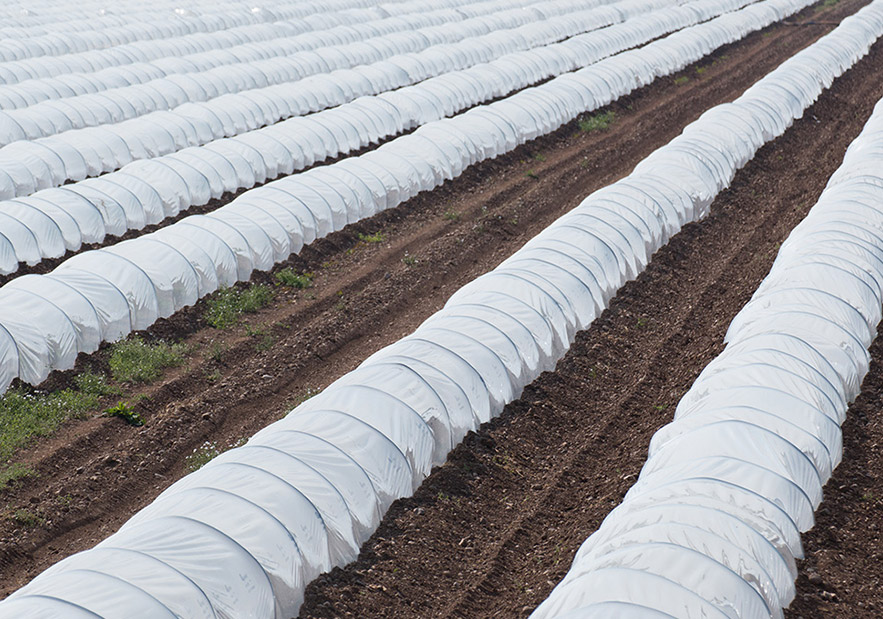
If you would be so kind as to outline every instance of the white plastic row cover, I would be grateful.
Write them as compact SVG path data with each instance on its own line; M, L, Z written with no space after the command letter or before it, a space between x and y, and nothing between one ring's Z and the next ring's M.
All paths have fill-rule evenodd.
M707 366L678 405L673 422L660 429L651 440L648 458L635 485L576 554L570 571L531 618L612 616L639 617L780 618L795 594L796 562L802 555L800 533L810 528L825 484L842 458L841 422L869 367L868 348L875 336L883 302L883 106L879 105L814 207L783 244L769 275L728 327L725 351ZM819 90L856 61L883 32L883 4L878 0L755 85L733 104L712 110L684 132L704 136L729 115L737 119L743 110L759 113L759 102L777 99L775 115L785 122L814 99ZM604 615L615 603L617 615ZM639 166L652 165L653 155Z
M494 30L496 22L487 18L493 15L504 23L523 24L544 17L550 17L581 9L574 0L557 0L539 3L535 0L487 0L462 8L443 7L428 11L390 16L384 10L356 10L312 16L308 19L277 22L159 41L149 41L77 55L40 58L0 64L0 75L6 75L11 82L0 88L0 109L27 107L41 101L91 93L127 85L141 84L158 78L213 69L226 64L236 64L289 56L300 51L351 44L364 40L397 33L437 43L456 35L457 24L465 24L466 29L486 33Z
M283 37L233 48L162 59L89 74L66 74L54 80L34 80L0 89L0 137L0 144L5 145L17 140L34 139L70 130L116 123L156 111L164 111L189 103L207 101L224 95L292 82L309 76L371 63L472 37L494 33L499 44L510 45L509 51L526 48L533 35L546 36L543 29L535 33L524 27L513 37L504 31L558 17L559 38L598 27L612 22L590 23L583 16L587 9L610 0L557 0L516 10L487 6L490 13L464 20L457 11L435 11L414 16L389 18L344 28L306 33L295 37ZM410 63L419 65L415 59L398 69L408 71Z
M71 368L78 353L95 351L102 341L113 341L169 315L221 287L249 279L254 269L264 270L300 251L302 246L358 220L393 206L459 175L468 165L508 152L521 143L550 132L586 110L598 108L659 75L679 69L717 46L788 14L795 4L777 1L757 5L679 33L522 92L514 96L449 119L432 122L365 155L279 180L248 192L209 215L191 216L156 232L100 250L86 252L69 259L48 275L18 277L0 290L0 387L4 390L15 377L33 384L42 382L51 370ZM108 197L123 194L105 179L116 175L121 189L149 196L153 191L153 210L136 211L131 200L119 208L117 235L125 230L124 216L176 213L200 185L200 176L215 179L218 195L226 183L249 171L261 180L272 173L261 167L274 150L266 143L244 141L242 148L199 149L193 153L217 168L192 168L184 183L185 165L170 162L200 162L186 151L163 158L167 165L144 161L133 174L116 173L104 178L54 190L53 203L31 201L35 208L26 209L27 198L15 201L19 208L11 211L22 221L35 222L34 211L62 204L83 220L88 214L98 226L97 203L107 212L114 203ZM298 135L304 136L307 119L294 119L271 128L277 140L292 141L280 131L289 123L299 123ZM662 45L670 62L649 64ZM209 200L211 186L203 180L203 200ZM725 4L733 0L701 0L700 4ZM52 229L48 225L36 232L48 239ZM352 122L356 114L337 117ZM207 159L214 152L228 157Z
M464 17L470 16L475 8L493 2L516 8L535 0L486 0L482 2L459 0L404 2L385 4L370 0L324 0L316 1L258 2L243 6L241 2L191 1L184 10L178 2L151 2L149 6L138 0L134 2L115 2L112 6L88 2L54 8L50 2L27 2L27 8L14 9L10 1L0 7L0 79L0 83L15 83L28 79L58 75L73 71L91 72L102 68L219 48L283 35L287 31L293 34L309 30L355 26L362 22L393 16L404 16L432 11L441 6ZM55 59L44 56L63 57L60 63ZM89 16L75 19L76 14ZM234 36L225 39L226 32Z
M431 78L409 87L375 96L361 97L339 107L212 142L201 148L190 147L158 158L135 161L105 176L0 202L0 272L15 272L22 261L31 264L78 250L83 243L100 242L109 234L120 235L129 229L139 229L236 190L308 167L313 163L357 149L525 87L549 77L559 75L709 17L741 6L746 0L700 0L687 5L654 11L611 27L577 36L545 47L509 54L490 62ZM114 161L104 128L95 140L71 142L67 158L92 147L91 156ZM592 98L582 97L577 111L617 98L628 81L612 90L603 79L609 69L601 67L599 76L601 91L593 86ZM50 161L20 155L16 159L15 178L29 181L30 174L48 173ZM534 126L526 140L545 132L553 115L540 114L524 125L523 112L513 111L511 106L500 105L493 109L508 109L513 125ZM178 147L170 132L153 122L153 130L141 136L151 149L176 151ZM456 176L474 155L447 147L446 154ZM320 94L322 103L354 96L340 89ZM288 104L309 98L313 91L293 89ZM640 4L652 9L663 0L628 0L637 9ZM507 129L507 143L515 139L512 129ZM21 142L23 152L35 144ZM118 149L118 158L128 152ZM186 142L183 129L178 135Z
M650 167L592 195L492 271L464 287L412 334L372 355L356 369L251 438L246 445L228 451L169 488L117 532L94 548L60 562L0 604L0 617L239 617L247 609L251 617L291 617L302 603L304 585L323 571L352 560L393 500L408 495L469 431L492 418L542 371L553 368L580 329L587 328L618 288L643 269L651 255L686 223L704 214L712 197L691 186L689 159L702 160L704 152L688 152L674 143L654 153L660 169ZM698 27L715 43L729 26L731 38L748 26L744 20L726 16ZM745 128L763 124L748 110L731 130L750 143L755 134ZM744 9L759 23L769 18L761 6ZM800 3L775 2L779 15L799 9ZM672 169L684 170L688 183L668 181ZM727 140L710 140L710 150L727 152ZM546 89L549 100L559 90ZM444 121L449 131L456 121Z
M226 3L226 6L191 7L189 14L179 15L169 8L141 5L125 15L95 15L91 18L41 26L23 27L12 27L5 15L0 30L0 63L44 56L60 56L105 49L145 41L180 39L185 41L190 37L199 40L203 35L222 31L261 32L271 31L286 10L279 13L271 11L251 11L240 4ZM340 10L330 11L326 3L313 3L314 11L310 14L305 14L295 21L289 17L289 23L324 23L339 25L339 19L357 18L372 19L384 13L377 8ZM358 7L366 2L349 2L350 7ZM295 34L307 28L292 28ZM325 5L320 12L317 5ZM68 12L67 8L58 12Z

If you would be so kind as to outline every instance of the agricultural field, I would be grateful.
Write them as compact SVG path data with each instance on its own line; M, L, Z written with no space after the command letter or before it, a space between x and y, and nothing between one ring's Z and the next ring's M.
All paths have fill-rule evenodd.
M297 617L768 618L880 617L883 601L880 530L883 495L883 341L876 337L883 310L883 104L883 0L341 0L155 3L38 0L0 7L0 619L39 617Z

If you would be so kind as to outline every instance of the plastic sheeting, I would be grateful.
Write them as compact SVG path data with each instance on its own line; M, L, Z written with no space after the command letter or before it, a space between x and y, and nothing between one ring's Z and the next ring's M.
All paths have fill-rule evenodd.
M437 119L599 59L602 50L608 54L628 47L616 44L616 33L606 32L596 41L571 41L546 48L551 54L513 54L669 5L671 0L630 0L612 7L584 10L514 28L466 38L461 30L451 33L458 43L438 43L416 53L399 53L428 45L432 39L421 31L413 32L403 41L395 34L353 43L362 53L346 54L347 46L322 48L284 58L288 71L278 79L284 84L262 87L269 79L262 77L239 82L226 79L229 67L223 68L224 79L219 81L208 72L193 74L189 88L176 88L165 103L154 98L123 96L119 113L104 110L111 92L59 101L52 111L40 105L7 115L7 145L0 149L0 198L11 198L119 169L132 161L165 155L225 137L254 132L241 140L261 140L280 132L288 138L274 147L286 161L273 169L272 177L365 145L427 121L422 118ZM367 99L326 112L320 118L257 130L287 118L314 112L417 82L424 82L381 101ZM308 130L314 121L333 124L337 133L348 132L350 139L318 143ZM671 28L654 28L649 38L696 22L700 11L673 10ZM633 45L644 42L639 21L626 33ZM249 89L237 94L224 94L218 90L238 85ZM139 89L155 94L158 85L152 82ZM728 11L744 2L723 3ZM427 97L441 104L426 107ZM53 122L38 122L48 114ZM665 17L656 17L656 25L664 23ZM76 127L101 124L88 130ZM77 108L81 99L88 109ZM482 63L466 73L462 70Z
M460 12L443 9L402 17L388 18L296 35L293 28L280 28L275 37L216 50L210 45L180 46L176 53L170 53L168 41L152 44L154 53L117 47L103 53L111 59L160 56L157 60L104 68L105 58L92 59L55 77L29 80L0 88L1 127L0 144L7 144L15 139L32 139L65 131L129 119L157 110L166 110L186 102L205 101L219 96L301 79L309 75L371 63L399 54L420 51L429 47L499 31L498 42L523 45L532 38L529 29L515 37L505 37L505 30L545 21L556 24L565 32L571 26L577 32L601 26L585 22L585 10L612 0L557 0L516 8L507 0L481 4L477 15L465 19ZM16 63L0 64L0 74L22 68ZM216 37L218 45L233 37L226 32ZM32 60L57 64L68 57ZM28 67L30 73L40 73L40 68Z
M677 406L673 422L660 429L651 440L648 458L635 485L579 550L568 573L532 618L594 616L610 604L625 604L678 617L779 617L795 596L796 559L802 556L799 533L813 526L813 511L821 500L821 489L843 455L840 425L869 367L868 348L876 334L883 304L883 189L883 105L881 101L813 208L782 245L770 273L729 326L725 350L706 367ZM712 109L683 133L698 135L705 125L736 117L743 104L758 110L765 94L779 93L775 108L785 114L771 117L773 131L788 123L788 114L800 114L810 98L857 58L883 31L883 3L875 2L746 92L735 104ZM664 576L671 590L665 595L647 579ZM640 163L638 170L650 166L658 153Z
M548 77L586 65L674 30L743 5L745 0L702 0L679 7L653 11L620 24L538 49L509 54L497 60L426 80L421 83L377 96L358 98L353 102L306 117L299 117L233 138L213 141L201 149L187 148L171 155L129 164L116 173L64 187L96 204L105 224L87 210L83 224L76 219L85 206L79 203L77 213L65 209L71 196L51 189L0 204L28 215L10 222L0 219L0 271L13 272L22 261L32 264L43 258L58 257L88 241L151 224L222 195L303 168L321 160L362 147L405 130L424 125L466 107L497 98ZM413 161L435 153L431 175L438 181L458 175L480 151L482 158L491 157L557 127L583 109L591 109L634 88L633 68L647 53L638 58L631 54L609 58L610 63L592 71L592 82L580 84L581 90L563 83L526 93L516 101L504 101L459 119L462 129L482 140L474 145L435 136L433 131L398 144L399 155ZM168 129L154 122L153 133L167 136L163 147L156 135L137 148L131 135L115 140L122 148L114 152L102 140L70 142L66 160L112 168L127 157L125 148L176 150L187 141L183 134L177 143ZM30 192L40 173L51 174L49 166L27 165L11 158L6 168L9 192ZM624 15L655 8L661 0L632 0L615 10ZM477 41L447 47L451 59ZM217 131L224 132L221 115L213 113L200 120L215 121ZM406 170L412 167L383 157L382 165ZM562 32L551 25L541 40L556 39ZM608 84L612 70L625 75L613 89ZM291 104L310 95L306 90L287 98ZM67 224L67 234L45 234L45 229L53 230ZM610 19L612 9L604 8L596 18ZM502 148L495 143L500 137L494 127L504 131ZM645 70L640 83L645 83L655 75ZM31 151L42 143L20 142ZM603 81L604 91L596 91L597 81ZM41 180L51 185L54 181L47 176ZM428 182L418 181L420 191ZM88 149L80 159L73 156ZM114 135L102 128L105 137Z
M121 616L143 592L160 601L183 592L182 573L202 592L187 599L195 604L205 602L220 616L228 616L238 603L256 616L281 617L296 615L305 582L317 574L353 559L393 500L409 495L469 430L492 418L542 371L554 367L578 331L587 327L619 287L643 269L650 255L684 224L705 215L710 201L738 167L732 156L712 179L697 174L676 185L666 180L672 167L689 166L708 152L728 153L729 140L709 140L707 148L690 156L680 137L650 156L657 162L594 194L489 273L466 285L412 334L383 349L278 422L169 487L159 498L98 546L60 562L0 604L0 618L39 610L53 616L56 600L100 610L105 617ZM591 568L606 578L603 591L631 591L636 600L599 600L594 617L606 611L639 612L661 596L669 606L647 616L682 616L683 603L707 617L731 617L706 599L719 587L744 593L732 609L751 617L766 612L775 596L788 594L796 550L782 555L780 549L800 546L797 532L819 495L819 474L801 451L787 447L769 469L750 462L734 466L724 457L705 457L708 478L728 480L747 470L757 476L756 484L715 483L695 507L679 510L681 526L669 539L695 544L681 553L675 543L659 543L652 535L661 512L648 510L645 531L632 537L634 544L617 546L613 537L608 553L592 557ZM808 50L823 65L843 51L838 38L866 39L865 51L883 25L876 5ZM692 489L670 474L646 506L673 504ZM753 146L743 152L747 158L769 138L754 130L760 123L748 107L740 130ZM349 217L348 207L361 197L326 199L328 219ZM154 578L144 577L144 564L123 565L124 553L134 551L158 562ZM682 456L675 449L667 467L646 476L657 479L675 469L688 479ZM728 526L715 533L700 530L706 514L717 509ZM692 124L691 130L714 134L714 114ZM673 568L694 575L677 583L659 573ZM778 101L782 91L757 88L752 95ZM765 440L786 448L787 439L769 433ZM111 587L101 574L112 574L125 582ZM47 590L62 593L51 603L43 597ZM755 535L750 528L756 522L765 523ZM427 164L426 178L433 183L432 167ZM748 431L740 426L731 430L734 436ZM720 21L704 26L715 33ZM781 68L768 79L789 74ZM414 169L414 182L420 182L421 170ZM782 118L783 131L793 118ZM100 601L92 593L101 586Z
M0 368L0 385L4 390L15 377L36 385L53 369L68 369L78 353L95 351L93 339L65 338L55 342L51 335L58 327L57 309L67 314L74 330L92 329L92 315L97 315L100 340L112 341L129 332L143 328L223 286L249 279L254 269L267 270L312 241L441 184L475 162L502 154L538 135L552 131L587 109L594 109L667 72L676 71L716 47L799 9L806 0L772 0L692 27L638 49L624 52L487 106L480 106L453 118L431 122L364 155L273 182L246 193L212 214L188 217L161 230L108 248L80 254L63 263L48 276L67 286L34 287L42 308L29 323L16 320L20 312L0 313L0 324L8 338ZM319 122L319 114L262 130L269 144L254 140L254 135L224 140L157 159L134 162L119 172L46 191L54 199L48 212L40 194L13 201L21 213L29 212L32 219L15 220L14 234L0 235L0 251L5 240L11 244L5 255L36 262L48 238L57 251L77 234L74 225L56 229L45 222L50 214L64 214L78 222L81 216L96 228L78 227L83 238L102 238L101 221L109 234L122 234L130 224L144 225L216 196L235 176L240 182L259 183L289 162L272 155L295 151L272 148L273 142L290 143L313 123L312 139L337 144L348 135L331 122ZM648 259L650 245L665 241L683 221L702 214L692 202L669 207L654 206L653 197L661 191L656 181L642 181L638 186L606 191L603 205L583 212L564 235L572 245L603 250L603 273L598 282L610 281L622 269L632 277ZM701 204L730 178L725 173L713 178L696 177L690 198ZM718 11L733 0L701 0L686 7L690 15ZM600 220L615 236L604 244L580 230ZM662 228L653 232L654 222L641 222L634 209L658 208ZM13 306L3 300L20 286L15 279L0 291L0 307ZM688 158L680 147L663 165L675 168ZM609 284L595 283L587 291L609 293ZM41 233L24 225L31 221L46 223ZM289 135L282 131L287 123L297 123L298 131ZM377 114L397 108L379 104L373 108ZM81 298L94 310L81 314ZM660 63L659 47L666 51L667 65ZM723 167L737 162L721 154ZM66 310L71 299L78 299L73 311ZM90 319L87 326L76 322L83 315ZM560 327L556 332L560 341L567 340ZM659 25L650 13L646 23ZM638 36L646 36L648 28L640 27Z

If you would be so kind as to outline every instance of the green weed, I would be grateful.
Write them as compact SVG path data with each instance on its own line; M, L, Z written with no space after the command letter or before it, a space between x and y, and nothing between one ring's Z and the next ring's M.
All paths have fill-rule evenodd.
M255 313L270 303L273 297L273 292L270 287L262 284L254 284L245 288L225 288L218 291L209 298L204 316L207 323L211 326L218 329L225 329L237 324L242 314Z
M133 382L144 383L153 381L161 375L163 369L180 365L184 362L185 348L182 344L171 345L165 342L160 342L149 344L139 337L132 337L117 343L112 346L109 364L114 379L121 382Z
M64 422L72 418L80 417L90 410L97 408L100 396L71 389L65 389L49 393L31 391L20 388L12 388L0 397L0 462L6 462L18 448L22 447L35 437L50 435Z
M286 268L276 273L275 278L278 284L298 289L305 289L312 286L314 277L314 273L308 272L299 274L294 272L292 268Z
M144 421L140 414L125 402L120 401L118 404L106 410L104 415L111 417L118 417L122 419L128 424L137 427L144 426Z
M362 233L358 233L357 237L361 242L368 243L382 243L384 240L384 235L380 232L371 235L367 235Z
M615 119L615 112L609 109L608 111L590 116L579 120L579 126L580 130L587 133L597 131L605 131L608 129Z
M29 466L21 463L14 463L0 470L0 490L11 484L21 479L38 476L35 470Z

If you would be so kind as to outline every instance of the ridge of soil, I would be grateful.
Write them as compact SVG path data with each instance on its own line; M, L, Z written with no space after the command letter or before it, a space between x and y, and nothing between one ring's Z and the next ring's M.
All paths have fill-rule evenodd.
M183 340L193 353L186 364L149 387L127 390L147 424L137 429L98 415L69 423L16 457L38 473L0 492L6 513L23 508L39 516L40 526L25 526L8 517L0 520L0 596L8 594L60 559L96 544L186 472L185 458L206 440L228 446L277 419L314 390L325 386L376 350L397 340L439 308L456 289L493 267L593 191L627 174L634 165L713 105L729 101L777 65L830 30L813 19L839 20L866 4L866 0L842 0L832 7L807 9L796 16L721 49L677 75L664 78L610 105L617 118L609 132L585 134L574 123L494 160L471 167L458 179L315 243L280 267L316 273L315 285L307 291L278 290L276 302L231 331L216 331L201 319L202 303L152 327L145 336ZM412 498L397 502L356 563L311 585L302 616L396 615L454 616L524 615L564 573L576 546L620 498L631 478L613 471L640 468L650 435L669 415L652 407L672 405L718 348L721 332L769 267L777 244L810 206L883 90L873 75L880 68L878 47L849 73L794 128L737 177L738 186L719 199L707 221L684 229L636 282L629 283L555 371L540 378L496 421L469 438ZM564 521L537 529L517 516L515 505L528 507L539 524L550 505ZM572 412L587 401L610 418L602 423ZM384 234L383 243L361 243L358 233ZM479 508L470 528L458 518ZM584 513L587 526L579 529L570 518ZM60 386L70 380L69 372L50 379ZM269 274L256 274L254 281L273 281ZM614 440L624 430L630 443ZM554 554L556 565L541 562Z

